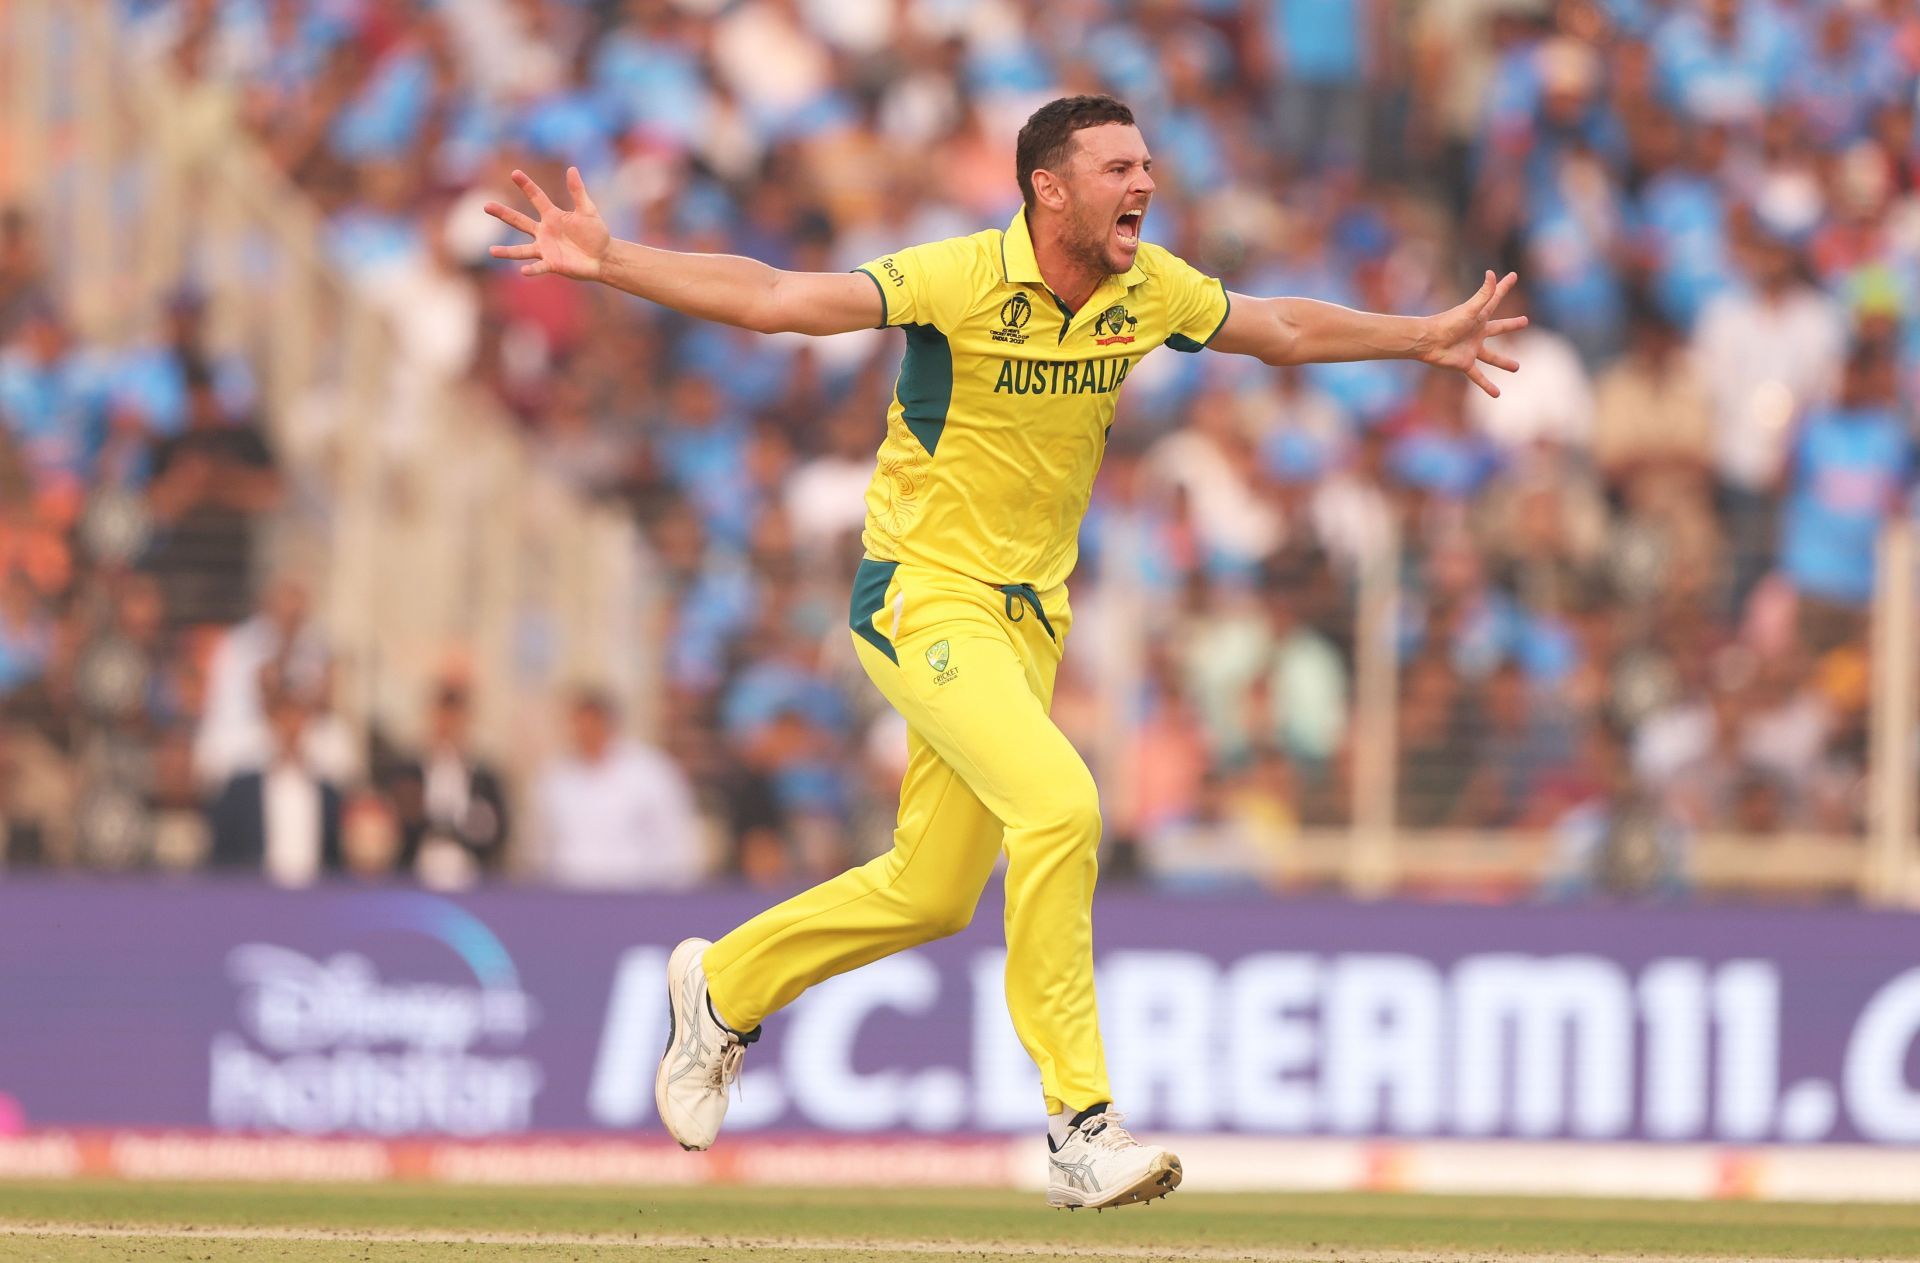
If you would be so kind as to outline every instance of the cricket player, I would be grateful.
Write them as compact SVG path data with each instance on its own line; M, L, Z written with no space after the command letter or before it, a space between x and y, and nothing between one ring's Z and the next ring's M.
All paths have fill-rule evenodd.
M1037 109L1019 133L1014 164L1024 205L1004 229L904 248L841 275L783 271L743 257L675 253L611 238L575 168L566 173L573 209L563 211L521 171L512 175L539 218L493 202L485 209L532 240L492 248L495 257L524 261L521 272L596 281L689 315L758 331L826 335L873 327L901 327L907 343L865 504L864 555L852 583L851 643L870 679L908 722L910 749L891 851L768 910L714 942L689 938L670 955L671 1029L655 1085L662 1122L688 1150L713 1144L743 1058L764 1020L825 979L965 927L1001 852L1005 851L1006 998L1017 1034L1038 1067L1049 1119L1050 1204L1100 1207L1152 1200L1179 1185L1181 1164L1167 1149L1133 1140L1112 1105L1095 1003L1091 918L1101 817L1093 776L1048 713L1072 613L1066 584L1121 386L1142 357L1159 347L1249 355L1274 366L1400 357L1462 372L1491 396L1500 393L1481 365L1518 369L1486 342L1527 322L1493 317L1516 277L1493 275L1460 307L1424 318L1369 314L1306 299L1242 297L1141 235L1155 186L1149 150L1127 106L1108 96L1071 96Z

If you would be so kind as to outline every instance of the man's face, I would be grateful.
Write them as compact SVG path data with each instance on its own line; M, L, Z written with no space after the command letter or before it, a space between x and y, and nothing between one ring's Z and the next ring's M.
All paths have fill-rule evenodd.
M224 428L225 413L218 395L210 384L195 384L190 389L188 401L189 423L190 428L205 430Z
M436 700L431 719L431 732L434 743L445 746L461 746L465 742L468 726L468 707L464 697L444 697Z
M590 762L597 762L605 755L612 741L611 716L600 706L584 703L575 705L571 717L572 738L576 754Z
M30 322L25 331L26 341L30 354L41 364L53 364L65 353L67 345L66 332L56 319L49 316L43 316Z
M1131 125L1108 123L1080 130L1073 135L1069 157L1060 170L1052 172L1065 192L1065 244L1072 255L1113 275L1131 268L1139 245L1144 214L1155 186L1151 173L1151 159L1139 130Z
M269 620L289 636L306 621L308 609L307 593L301 585L288 580L283 580L276 583L269 591L263 604L263 610Z
M1795 256L1792 246L1764 234L1756 234L1749 256L1754 281L1763 287L1774 288L1786 285L1794 276Z
M298 697L283 693L269 703L268 717L276 748L283 757L297 758L300 754L306 721L306 708Z
M1892 401L1898 394L1898 375L1895 357L1891 354L1872 354L1858 356L1848 365L1845 383L1845 393L1850 403L1856 406L1866 406Z

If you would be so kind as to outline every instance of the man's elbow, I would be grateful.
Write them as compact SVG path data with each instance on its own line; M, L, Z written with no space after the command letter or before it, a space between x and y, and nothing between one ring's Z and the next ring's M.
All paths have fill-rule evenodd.
M1260 351L1258 358L1271 367L1291 367L1307 362L1302 353L1303 342L1299 328L1291 321L1276 315L1273 326Z
M739 327L755 333L770 334L794 331L794 320L781 303L764 301L752 304L733 322Z
M787 284L788 274L769 267L762 283L753 287L745 296L746 300L730 322L741 328L757 333L768 334L794 331L799 317L797 295L793 287Z
M747 319L740 321L741 327L757 333L770 334L796 333L811 336L823 336L843 331L834 321L831 314L817 309L807 311L796 304L772 304L748 314Z

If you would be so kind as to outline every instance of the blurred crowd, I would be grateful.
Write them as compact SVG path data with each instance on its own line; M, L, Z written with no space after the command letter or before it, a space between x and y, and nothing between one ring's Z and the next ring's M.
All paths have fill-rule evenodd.
M847 652L845 616L866 484L901 346L885 331L814 341L701 326L602 290L489 264L496 226L478 210L517 165L553 189L576 163L617 235L807 269L846 269L906 243L1004 225L1017 206L1011 140L1030 109L1057 94L1108 90L1131 103L1157 161L1146 234L1245 293L1299 295L1408 314L1451 306L1488 266L1522 273L1511 307L1534 321L1505 348L1525 366L1493 402L1455 378L1392 362L1274 370L1222 356L1151 356L1128 381L1072 582L1078 622L1055 713L1083 749L1106 748L1107 871L1195 889L1269 881L1301 830L1353 817L1358 592L1384 557L1397 563L1396 815L1411 829L1536 829L1556 839L1556 889L1677 890L1693 835L1856 834L1863 823L1874 540L1889 517L1908 514L1920 340L1920 9L1906 0L886 0L120 0L138 49L236 117L325 214L335 265L390 315L397 343L432 372L485 380L513 410L542 460L583 494L630 506L671 602L657 749L626 739L613 701L589 689L566 699L568 750L517 786L467 748L468 681L449 679L433 698L430 749L352 749L327 711L328 664L296 583L261 585L254 552L282 488L246 367L207 350L191 290L171 307L164 340L132 354L76 345L35 280L34 224L0 222L0 687L5 688L7 855L262 864L292 880L328 863L457 883L498 864L585 885L684 884L725 872L772 884L821 876L885 847L905 741ZM1134 663L1114 724L1111 668ZM47 785L64 780L74 808L50 812Z

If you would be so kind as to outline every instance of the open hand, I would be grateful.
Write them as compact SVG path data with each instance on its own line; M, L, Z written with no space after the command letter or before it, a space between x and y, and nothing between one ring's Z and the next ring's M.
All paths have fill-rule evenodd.
M1495 274L1488 270L1482 287L1470 298L1453 309L1428 318L1428 328L1419 359L1429 364L1462 372L1490 397L1500 397L1500 388L1487 377L1480 365L1487 364L1510 372L1519 371L1518 362L1485 345L1488 339L1525 328L1529 323L1526 317L1492 319L1501 301L1517 281L1517 273L1510 273L1496 281Z
M518 169L511 176L539 216L537 220L520 211L496 202L485 203L485 212L533 238L531 242L490 246L492 257L532 261L522 264L520 271L526 277L551 273L579 280L597 280L611 241L610 232L585 188L577 167L568 167L565 180L575 209L562 212L533 180Z

